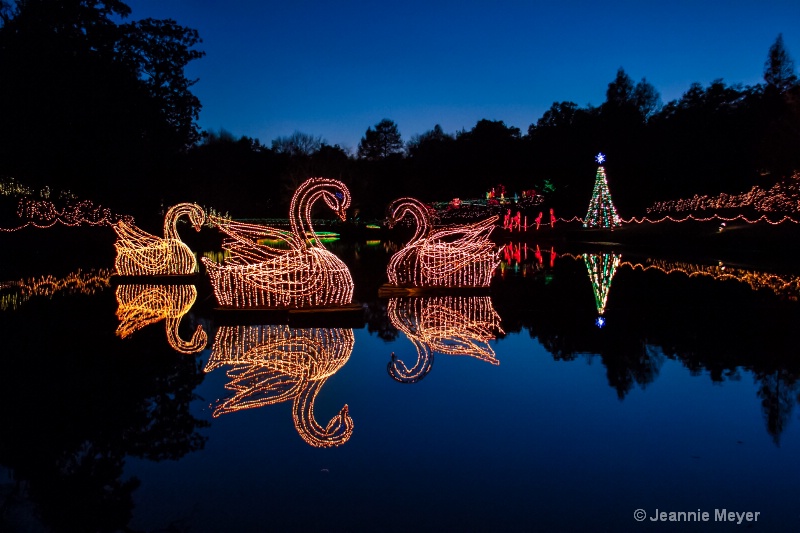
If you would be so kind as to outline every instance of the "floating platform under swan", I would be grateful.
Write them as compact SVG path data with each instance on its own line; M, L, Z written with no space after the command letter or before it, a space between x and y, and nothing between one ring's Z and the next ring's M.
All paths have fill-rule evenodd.
M221 324L287 324L294 327L336 327L363 328L366 322L364 306L358 302L349 304L302 307L244 307L222 306L213 309L214 321Z

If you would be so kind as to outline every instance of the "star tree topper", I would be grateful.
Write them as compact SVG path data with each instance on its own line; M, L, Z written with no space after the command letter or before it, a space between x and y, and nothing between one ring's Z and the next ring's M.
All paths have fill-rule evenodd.
M598 164L602 164L605 160L606 159L605 155L601 152L602 153L598 153L598 154L595 158Z

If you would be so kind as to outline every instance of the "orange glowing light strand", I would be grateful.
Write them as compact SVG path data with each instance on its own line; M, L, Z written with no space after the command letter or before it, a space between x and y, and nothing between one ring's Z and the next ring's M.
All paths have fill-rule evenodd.
M389 375L395 380L405 383L414 383L425 377L432 368L434 352L447 355L466 355L494 365L499 365L489 341L496 338L496 333L502 333L499 316L494 309L489 296L436 296L434 297L406 297L390 299L387 308L387 314L393 326L404 333L414 346L417 352L417 360L411 368L393 354L388 366Z
M81 294L92 295L109 286L110 277L112 273L110 269L101 269L84 272L80 269L62 278L57 278L52 275L45 275L40 277L0 283L0 289L14 291L9 298L0 298L0 310L16 309L22 303L36 296L52 297L55 293L64 292L70 294Z
M116 315L120 322L115 334L124 339L145 326L164 320L167 339L171 347L179 353L190 354L202 351L207 346L207 335L200 324L198 325L190 340L186 341L180 337L178 330L182 318L191 308L196 301L197 291L195 285L155 285L133 284L117 286L116 297L118 304Z
M354 285L348 268L341 260L323 246L311 224L311 209L320 198L344 221L350 202L349 191L341 181L323 178L310 178L298 187L291 201L289 217L292 232L269 227L214 218L213 223L229 237L222 244L227 254L224 264L219 264L208 258L201 259L208 271L216 298L220 305L239 308L258 307L306 307L349 304L352 300ZM284 241L289 249L276 248L257 242L269 239Z
M403 198L393 201L388 210L388 225L392 227L406 217L411 217L415 232L407 245L393 255L387 267L387 274L390 284L400 286L427 287L488 287L495 270L500 261L499 254L489 237L499 217L495 216L476 223L432 229L428 208L421 201L411 198Z
M313 447L329 447L341 445L349 440L353 430L353 422L346 404L324 427L315 420L314 407L317 394L326 381L348 361L354 345L353 329L335 328L291 328L285 325L240 326L221 326L217 332L210 357L204 369L207 373L221 367L230 367L226 372L231 381L224 386L234 394L219 402L212 413L214 417L233 412L291 400L295 428L303 440Z
M165 215L164 224L164 238L152 235L125 221L120 221L112 226L118 238L114 245L117 252L115 266L118 274L134 276L143 275L182 275L195 273L197 266L196 256L186 244L181 241L176 226L179 218L186 215L197 232L205 222L205 213L200 206L190 203L181 203L170 208Z

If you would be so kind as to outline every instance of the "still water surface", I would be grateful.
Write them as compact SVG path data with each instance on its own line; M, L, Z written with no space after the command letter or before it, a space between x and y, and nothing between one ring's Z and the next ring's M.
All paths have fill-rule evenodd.
M671 262L628 254L559 254L522 245L499 268L488 295L417 299L377 299L389 252L383 247L336 247L354 273L357 300L365 304L365 319L355 326L316 324L306 328L226 320L215 311L209 288L200 283L192 309L178 321L153 320L122 339L114 333L125 323L114 288L92 283L90 274L37 293L6 286L0 320L6 355L0 381L0 463L6 467L0 486L3 526L13 531L123 530L148 531L712 531L739 527L757 531L788 531L800 526L800 424L797 407L800 385L798 278L791 274L731 265ZM181 354L170 346L169 328L175 325L178 338L189 342L198 324L208 336L207 347L194 355ZM657 510L709 512L710 521L675 524L650 521ZM715 520L719 510L760 513L756 521L737 524ZM648 514L643 523L633 519L637 508Z

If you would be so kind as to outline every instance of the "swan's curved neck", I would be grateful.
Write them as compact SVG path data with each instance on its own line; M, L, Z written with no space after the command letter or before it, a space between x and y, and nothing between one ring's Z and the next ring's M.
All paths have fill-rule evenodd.
M194 223L196 218L203 215L202 209L198 205L187 203L182 203L171 207L166 213L164 221L164 235L166 239L180 240L177 230L177 222L179 218L185 215L190 217Z
M349 414L348 406L344 405L340 412L331 419L325 427L317 422L314 415L314 405L317 394L326 380L311 381L305 390L293 400L293 415L295 427L302 438L310 445L316 447L328 447L337 446L348 441L353 432L353 421Z
M423 238L430 232L431 226L429 215L425 206L416 200L408 199L397 204L393 212L393 218L398 221L409 214L414 220L414 233L408 244L416 242Z
M311 211L314 204L326 194L333 194L329 189L333 186L326 181L313 181L309 180L304 183L298 188L293 197L291 202L289 215L291 228L293 233L302 240L305 245L318 245L319 241L316 233L313 228L311 218Z

